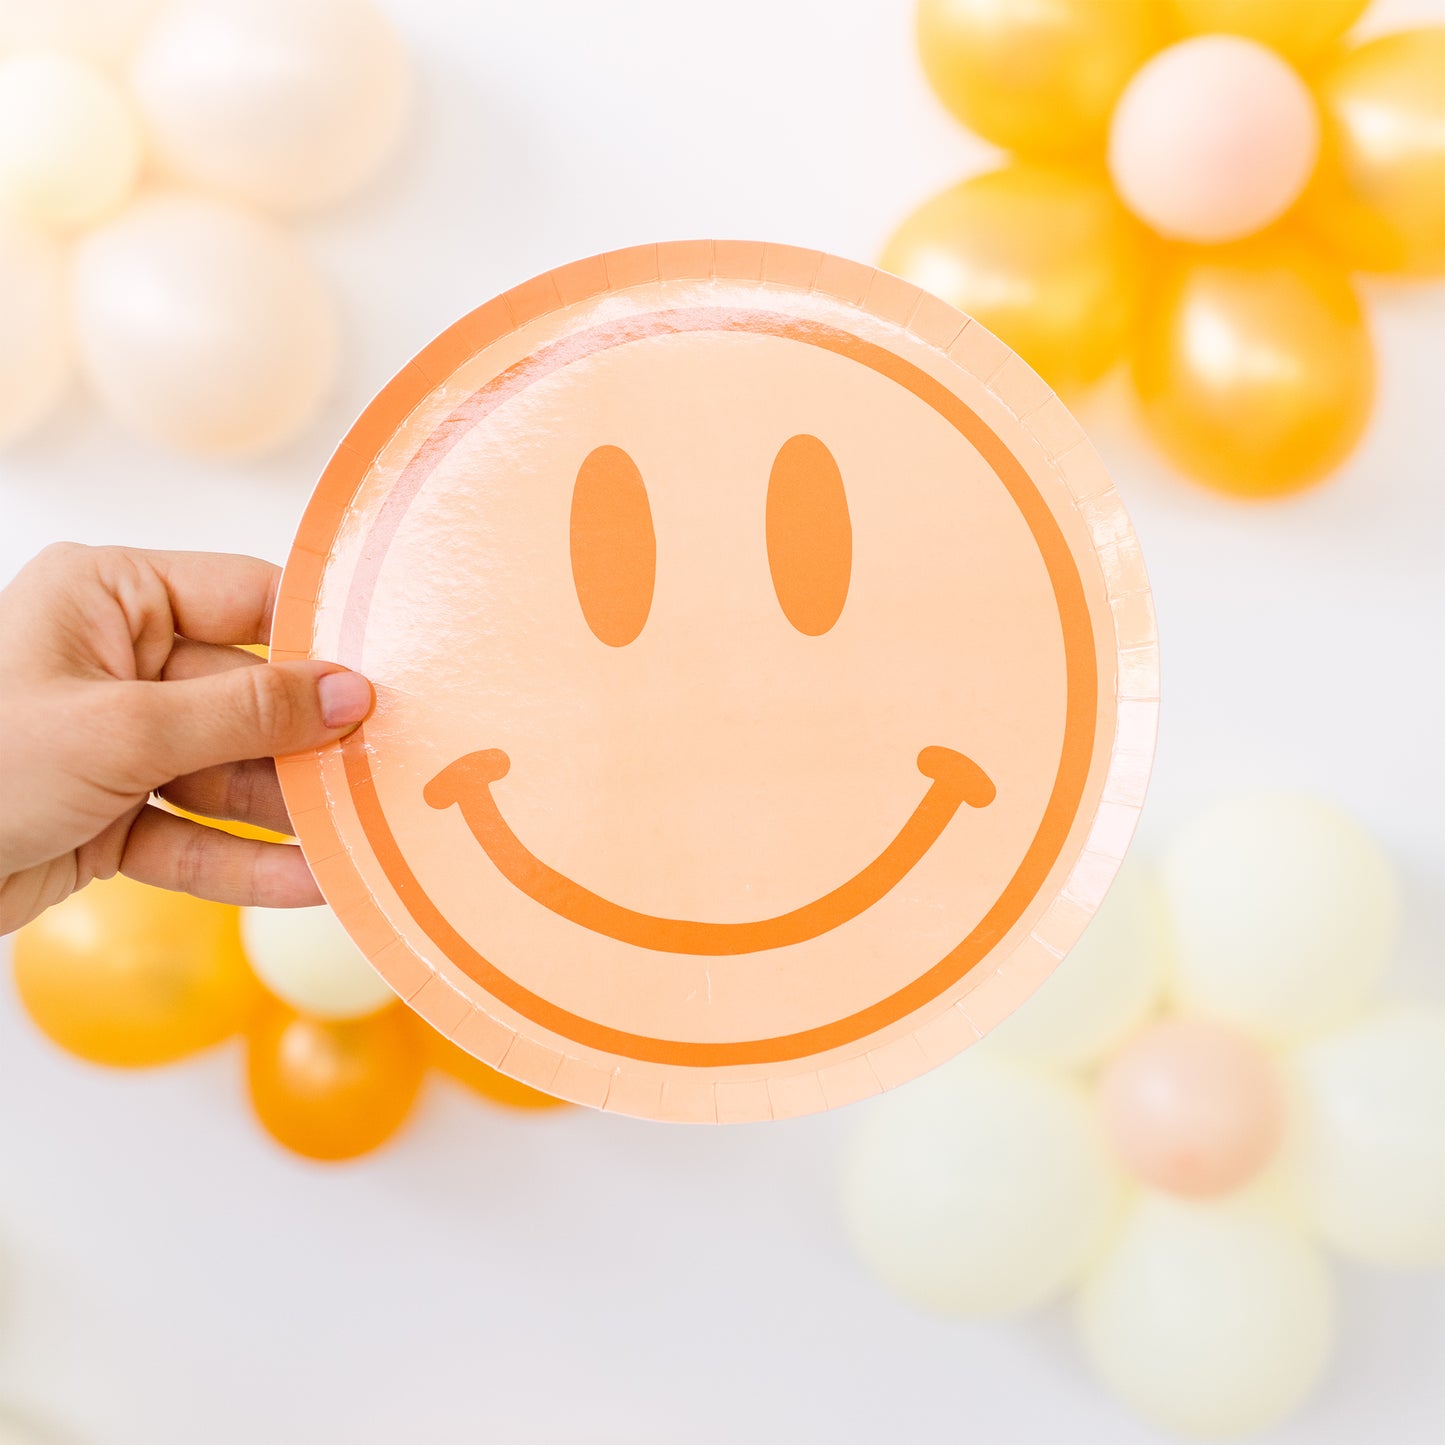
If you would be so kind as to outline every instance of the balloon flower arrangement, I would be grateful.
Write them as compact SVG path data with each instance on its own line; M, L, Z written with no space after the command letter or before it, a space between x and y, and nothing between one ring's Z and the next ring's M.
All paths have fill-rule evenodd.
M410 69L400 40L370 0L173 0L159 11L154 0L0 0L0 367L0 444L28 433L51 413L78 368L103 406L125 427L157 444L202 456L253 453L289 440L312 417L328 390L339 352L334 307L321 276L281 221L330 206L357 191L393 152L409 105Z
M1374 363L1368 325L1350 271L1423 278L1445 273L1445 26L1423 27L1353 43L1344 37L1369 0L995 0L919 0L918 37L926 74L947 108L970 129L1012 154L1001 167L951 187L919 208L888 242L881 264L978 317L1059 389L1080 389L1126 359L1146 433L1182 472L1223 492L1259 497L1302 489L1330 472L1357 443L1372 410Z
M68 1053L97 1064L137 1068L174 1062L238 1034L245 1039L249 1095L258 1120L284 1147L313 1160L343 1160L372 1151L396 1133L412 1110L429 1067L449 1075L493 1103L524 1110L554 1107L562 1102L516 1082L463 1053L397 999L354 946L328 908L276 911L241 909L158 890L120 876L87 886L18 931L14 948L15 981L22 1003L41 1030ZM276 837L246 825L226 825L249 836Z
M1375 841L1335 808L1299 797L1247 796L1217 804L1174 838L1154 876L1128 863L1080 943L1032 1000L955 1063L869 1106L852 1138L844 1179L845 1218L860 1256L886 1286L924 1307L965 1316L1016 1315L1076 1290L1075 1317L1085 1357L1115 1394L1158 1425L1194 1435L1227 1435L1265 1428L1295 1409L1326 1369L1334 1333L1335 1293L1321 1245L1365 1262L1395 1267L1445 1264L1445 1013L1371 1001L1394 942L1398 908L1395 875Z

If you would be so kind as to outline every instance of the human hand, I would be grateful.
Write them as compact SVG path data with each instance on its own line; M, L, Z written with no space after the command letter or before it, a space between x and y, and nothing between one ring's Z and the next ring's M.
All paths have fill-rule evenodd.
M266 640L281 569L255 558L58 544L39 554L0 594L0 933L11 931L93 879L115 874L225 902L290 907L323 901L298 847L239 838L147 804L151 792L198 815L239 820L290 832L273 758L333 741L357 727L373 705L370 683L336 664L316 661L270 664L235 645Z

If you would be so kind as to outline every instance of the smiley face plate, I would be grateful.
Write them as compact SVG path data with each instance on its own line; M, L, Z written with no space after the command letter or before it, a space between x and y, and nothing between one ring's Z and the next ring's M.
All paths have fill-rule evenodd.
M279 763L292 823L327 898L362 950L408 1004L471 1053L527 1084L582 1103L649 1118L727 1122L792 1116L858 1100L921 1073L981 1037L1050 974L1100 904L1134 830L1154 751L1159 673L1153 607L1137 539L1104 467L1067 410L1025 364L976 322L895 277L827 255L768 243L684 242L631 248L562 267L488 302L430 344L378 396L338 448L305 514L280 589L271 655L336 659L372 678L378 705L345 742Z

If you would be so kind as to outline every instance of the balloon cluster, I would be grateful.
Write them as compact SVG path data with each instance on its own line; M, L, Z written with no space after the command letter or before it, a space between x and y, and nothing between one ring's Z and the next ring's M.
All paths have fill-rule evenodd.
M981 1044L945 1068L871 1105L852 1138L843 1182L845 1218L861 1258L887 1287L928 1308L964 1315L1011 1315L1078 1289L1075 1315L1084 1353L1104 1382L1132 1407L1167 1429L1215 1436L1264 1428L1292 1411L1323 1373L1335 1332L1333 1283L1320 1245L1367 1262L1398 1267L1445 1263L1445 1014L1370 1002L1396 936L1398 904L1395 876L1376 843L1336 809L1308 799L1254 796L1219 803L1176 836L1155 877L1128 863L1080 943L1038 993Z
M256 1115L275 1139L296 1153L317 1160L345 1160L373 1150L395 1134L412 1111L428 1067L445 1072L495 1103L522 1109L549 1108L562 1102L517 1083L465 1054L397 1000L326 908L286 911L242 910L152 888L119 876L87 886L19 931L14 946L15 981L22 1003L41 1030L67 1052L97 1064L138 1067L171 1063L237 1034L245 1037L249 1093Z
M1015 155L1002 168L964 181L923 204L891 238L881 264L976 316L1061 390L1087 385L1127 358L1146 431L1181 471L1222 491L1252 497L1290 492L1322 478L1352 450L1369 419L1374 389L1373 345L1349 270L1423 277L1445 273L1445 27L1423 27L1352 44L1341 39L1369 0L1045 0L1015 7L990 0L919 0L918 35L925 69L940 98L965 125Z
M31 431L56 405L77 368L116 420L147 440L194 455L232 455L260 451L288 440L310 419L330 386L338 352L336 318L326 286L300 245L277 221L337 202L367 182L394 148L409 104L410 72L402 44L371 0L175 0L153 16L154 0L0 0L0 357L0 444Z

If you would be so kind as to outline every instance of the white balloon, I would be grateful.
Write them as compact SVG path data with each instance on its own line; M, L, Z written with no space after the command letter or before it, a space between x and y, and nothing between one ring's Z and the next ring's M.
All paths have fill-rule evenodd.
M1323 1372L1335 1332L1333 1280L1315 1248L1284 1222L1252 1200L1235 1204L1191 1202L1164 1195L1144 1194L1135 1202L1109 1252L1082 1285L1076 1313L1086 1354L1107 1385L1134 1410L1165 1429L1195 1435L1222 1436L1262 1430L1286 1417L1310 1392Z
M302 1013L325 1019L345 1019L366 1016L397 1000L396 996L351 940L329 907L295 909L243 908L241 922L243 947L253 970L269 991Z
M370 178L396 148L408 108L412 82L405 50L385 16L368 0L180 0L165 11L142 42L132 69L134 88L160 161L174 176L259 205L289 210L314 209L339 200Z
M1152 1011L1161 993L1167 940L1162 901L1157 884L1142 865L1126 861L1084 935L1046 981L1019 1009L989 1035L987 1047L1059 1067L1078 1068L1098 1062L1127 1038Z
M44 419L61 396L69 377L71 364L62 252L54 242L28 228L0 219L0 378L0 446L23 435Z
M1329 1243L1361 1259L1382 1265L1420 1267L1445 1263L1445 1013L1420 1008L1387 1010L1301 1049L1292 1062L1296 1109L1287 1161L1300 1204Z
M60 52L35 51L18 53L0 61L0 209L33 224L57 229L71 228L94 221L122 203L135 184L141 161L140 133L129 104L114 82L89 62Z
M73 273L73 317L81 360L95 389L118 420L143 437L183 451L217 455L260 451L289 439L313 416L333 379L337 350L334 312L323 282L297 243L278 227L226 202L163 193L145 198L79 243Z
M1172 927L1175 986L1179 1002L1193 1010L1234 1021L1283 1041L1309 1036L1349 1019L1377 983L1396 940L1399 913L1398 886L1391 866L1375 841L1349 817L1324 801L1265 793L1218 802L1180 833L1163 859L1161 873Z
M1119 1179L1104 1150L1091 1108L1078 1086L1004 1059L965 1056L866 1106L845 1158L841 1203L847 1227L860 1258L887 1287L924 1307L959 1314L1005 1314L1023 1311L1056 1296L1078 1277L1101 1244L1115 1207Z

